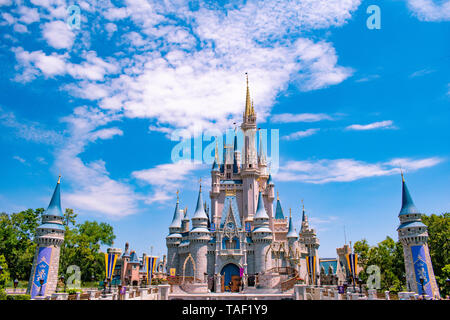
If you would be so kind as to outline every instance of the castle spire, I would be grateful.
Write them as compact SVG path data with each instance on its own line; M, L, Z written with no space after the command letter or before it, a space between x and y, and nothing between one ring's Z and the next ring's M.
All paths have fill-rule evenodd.
M277 193L277 201L276 208L275 219L285 219L281 205L278 192Z
M247 83L246 92L246 104L245 108L244 119L252 115L254 115L254 110L251 101L250 94L248 77L248 73L246 73L246 79Z
M44 214L47 215L58 216L63 217L63 213L61 207L60 188L60 184L61 176L59 176L58 179L57 184L48 207Z
M410 214L415 214L419 213L418 209L416 208L408 189L404 178L403 172L401 173L402 179L402 206L399 215Z
M196 209L192 219L196 219L200 218L205 219L207 220L208 218L205 211L202 198L201 179L200 182L199 192Z
M287 239L292 238L298 239L296 238L298 238L294 228L292 220L291 209L290 209L289 226L287 236L286 234Z

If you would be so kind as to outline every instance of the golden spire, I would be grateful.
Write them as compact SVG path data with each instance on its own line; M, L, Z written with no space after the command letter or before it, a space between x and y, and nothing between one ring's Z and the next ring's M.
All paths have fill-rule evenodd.
M279 192L277 190L277 201L279 201Z
M177 197L177 203L179 203L179 190L176 191Z
M249 85L248 78L248 73L246 73L247 88L246 95L246 101L245 112L244 117L247 117L253 114L252 109L252 107L250 97Z
M201 184L202 180L200 177L199 181L200 187L200 193L202 190L202 185Z
M302 204L302 209L304 213L304 203L303 199L301 200Z
M217 165L219 165L219 161L218 146L218 142L216 138L215 154L215 158Z
M403 173L402 168L400 168L402 180L403 184L405 181Z
M58 179L57 184L60 184L61 179L61 175L59 175Z
M291 219L291 208L289 208L290 216Z

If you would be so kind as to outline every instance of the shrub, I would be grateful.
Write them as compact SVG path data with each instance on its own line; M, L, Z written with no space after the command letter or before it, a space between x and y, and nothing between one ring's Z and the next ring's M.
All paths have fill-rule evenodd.
M7 295L7 300L29 300L31 299L30 295L24 294L17 294L15 295Z

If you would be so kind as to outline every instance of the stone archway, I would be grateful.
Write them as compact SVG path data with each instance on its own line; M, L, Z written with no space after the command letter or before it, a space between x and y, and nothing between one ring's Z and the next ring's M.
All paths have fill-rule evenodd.
M182 283L184 283L185 279L185 277L186 265L189 260L192 264L193 268L193 282L195 282L196 267L195 262L190 253L186 258L183 264L183 268Z
M228 263L222 267L220 274L221 274L223 281L224 287L229 286L231 291L239 291L239 285L240 284L236 283L238 277L240 282L240 272L239 268L236 264L232 263Z

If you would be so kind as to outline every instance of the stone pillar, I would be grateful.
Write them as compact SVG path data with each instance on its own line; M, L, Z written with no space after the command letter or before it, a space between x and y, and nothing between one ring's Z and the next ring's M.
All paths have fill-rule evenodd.
M368 292L368 299L371 300L376 300L377 298L377 290L375 289L369 289Z
M76 300L80 300L81 292L76 292Z
M294 284L295 300L306 300L306 285L304 284L296 284L295 286Z
M221 278L220 274L216 274L214 275L215 279L214 283L215 285L215 292L217 293L221 292Z
M67 300L68 298L68 293L54 293L51 296L52 298L56 298L56 300Z
M141 300L146 300L147 296L148 290L147 288L140 288L139 291L140 289L140 294Z
M385 298L386 300L390 300L389 291L385 291Z
M159 292L159 300L168 300L170 285L160 285L158 286Z
M333 289L334 296L334 300L341 300L341 297L338 290L337 289Z

